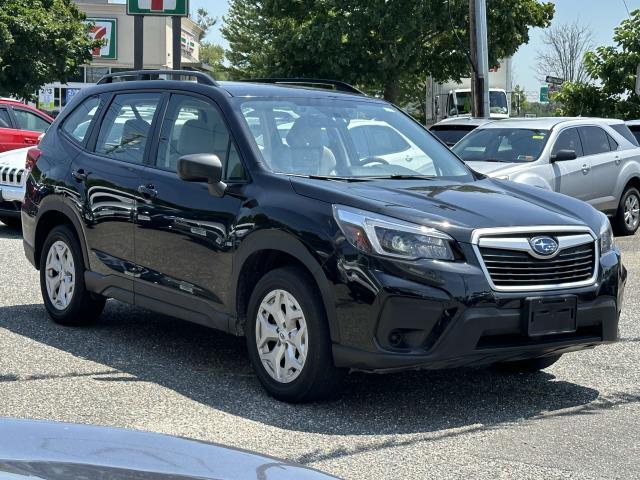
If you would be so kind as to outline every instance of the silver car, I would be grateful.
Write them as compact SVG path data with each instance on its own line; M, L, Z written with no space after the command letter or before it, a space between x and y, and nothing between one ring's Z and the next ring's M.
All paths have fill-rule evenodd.
M453 147L453 151L475 170L491 177L514 181L566 194L587 202L608 215L620 235L632 235L640 224L640 151L634 136L622 120L587 118L536 118L532 119L511 119L488 123L478 127Z

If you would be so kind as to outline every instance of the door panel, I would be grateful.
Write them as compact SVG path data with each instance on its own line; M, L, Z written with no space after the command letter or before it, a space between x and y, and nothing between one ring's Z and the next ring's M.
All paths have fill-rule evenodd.
M575 151L578 158L574 160L552 162L550 166L553 172L554 184L554 190L561 193L583 200L589 200L591 197L591 163L588 157L583 157L583 145L577 128L568 128L560 132L551 151L552 158L559 150L571 150Z
M0 152L3 152L25 147L20 130L9 128L0 128Z
M617 201L615 197L615 191L619 173L622 163L621 156L625 153L617 151L618 145L603 129L596 127L585 127L585 136L589 135L589 146L594 145L590 148L596 148L599 152L591 155L590 159L592 164L593 190L593 197L590 203L595 207L602 210L606 209L617 208Z
M115 95L100 121L100 126L96 134L92 133L95 143L94 152L82 152L72 163L72 175L81 186L83 211L86 227L86 237L90 255L91 269L99 273L133 277L140 274L135 266L134 226L135 212L139 197L138 188L143 181L144 163L153 121L164 98L162 92L152 93L124 93ZM86 108L87 121L93 119L94 109ZM75 123L83 123L80 118ZM96 99L88 99L89 103Z
M199 153L216 153L225 166L235 150L221 113L211 101L183 95L174 95L169 102L159 137L157 152L152 154L155 165L146 169L138 211L135 238L136 261L141 270L141 275L135 286L136 298L144 296L175 305L182 305L201 317L194 319L202 324L201 315L209 318L215 327L227 330L226 318L215 319L214 310L229 311L234 303L229 297L232 262L233 236L235 220L243 202L243 185L232 187L222 198L212 197L205 183L188 183L180 180L175 172L180 156ZM236 176L239 169L235 168L227 177Z

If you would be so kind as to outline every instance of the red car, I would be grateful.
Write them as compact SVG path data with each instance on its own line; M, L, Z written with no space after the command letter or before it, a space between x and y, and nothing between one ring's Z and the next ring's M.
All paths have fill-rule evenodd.
M53 121L53 118L34 108L16 101L5 99L0 99L0 152L21 148L32 145L37 145L39 136L46 131L49 126Z

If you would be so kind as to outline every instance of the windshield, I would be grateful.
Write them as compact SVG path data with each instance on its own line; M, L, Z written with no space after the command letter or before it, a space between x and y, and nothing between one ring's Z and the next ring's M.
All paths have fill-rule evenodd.
M465 161L482 161L513 162L522 163L535 161L539 158L547 142L550 132L546 130L525 129L517 128L488 128L484 129L477 129L464 138L451 149Z
M430 131L443 141L447 145L451 147L457 143L471 131L477 127L474 126L435 126L431 127Z
M489 95L490 99L490 114L507 114L509 113L506 93L502 91L490 91Z
M391 105L370 101L301 98L280 100L266 99L252 99L239 101L242 114L266 165L274 172L310 176L361 178L372 177L444 177L469 180L473 178L468 169L445 147L415 122Z

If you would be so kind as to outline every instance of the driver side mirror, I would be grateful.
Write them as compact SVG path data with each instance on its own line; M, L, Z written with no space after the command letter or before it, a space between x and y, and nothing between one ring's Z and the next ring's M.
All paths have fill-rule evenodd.
M562 149L562 150L557 151L556 154L551 156L551 162L564 161L573 160L577 159L577 155L575 151L575 150Z
M195 154L183 156L179 159L177 167L177 172L180 179L189 182L207 182L210 194L217 197L223 196L227 186L222 180L223 168L220 160L218 156L213 154Z

